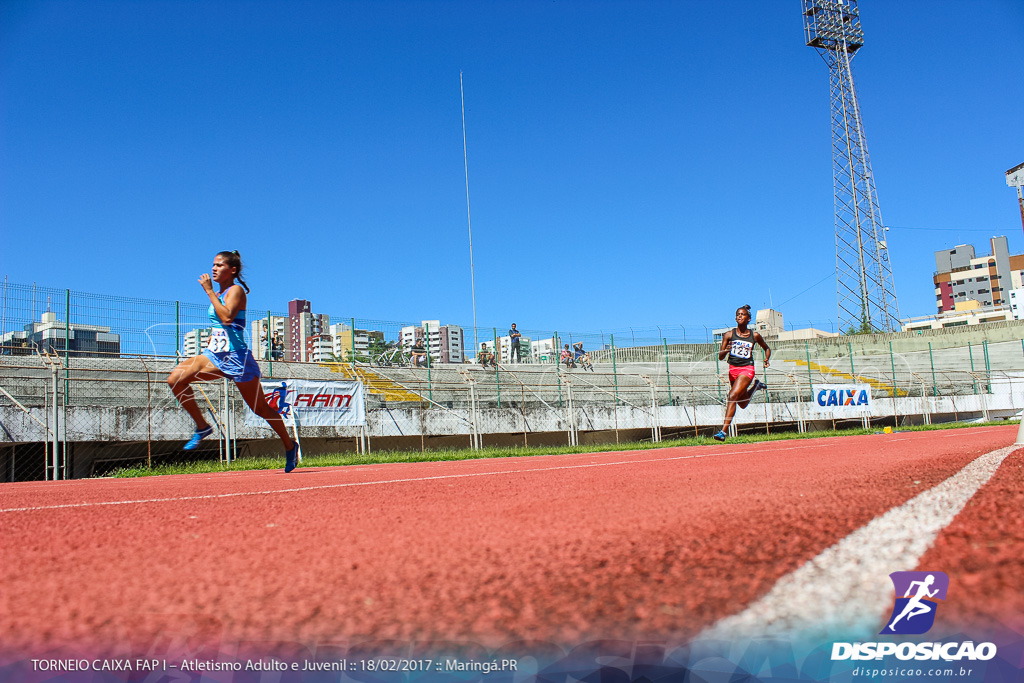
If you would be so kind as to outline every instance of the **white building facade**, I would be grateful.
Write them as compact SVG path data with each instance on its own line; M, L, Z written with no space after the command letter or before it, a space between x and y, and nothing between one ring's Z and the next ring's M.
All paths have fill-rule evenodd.
M211 334L211 328L204 328L200 329L194 329L184 334L182 351L184 357L190 357L202 354L208 344Z

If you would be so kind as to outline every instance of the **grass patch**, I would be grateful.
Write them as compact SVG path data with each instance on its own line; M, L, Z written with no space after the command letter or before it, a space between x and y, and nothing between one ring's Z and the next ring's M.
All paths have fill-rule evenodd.
M736 444L874 434L881 434L882 428L833 430L800 433L796 432L780 432L769 435L759 434L740 435L724 443L718 442L709 437L695 437L667 440L657 443L646 441L615 444L603 444L571 446L527 447L488 447L477 451L470 449L414 451L375 451L367 454L349 453L316 455L304 457L301 467L327 467L389 463L407 463L564 454L648 450L686 446L719 446ZM143 465L130 466L111 472L105 476L126 478L162 475L209 473L284 468L283 453L280 457L240 458L227 465L217 461L208 460L160 465L151 468ZM896 431L901 432L931 431L1016 424L1015 421L1000 420L980 423L949 423L901 427Z

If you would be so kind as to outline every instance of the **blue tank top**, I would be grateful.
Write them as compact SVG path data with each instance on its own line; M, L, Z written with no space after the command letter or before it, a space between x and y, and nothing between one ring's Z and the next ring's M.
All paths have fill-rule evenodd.
M232 322L224 324L216 314L215 307L211 304L208 310L208 314L211 325L211 337L207 348L215 353L246 351L248 347L244 337L246 321L246 309L239 310ZM218 295L218 299L224 304L224 297L231 287Z

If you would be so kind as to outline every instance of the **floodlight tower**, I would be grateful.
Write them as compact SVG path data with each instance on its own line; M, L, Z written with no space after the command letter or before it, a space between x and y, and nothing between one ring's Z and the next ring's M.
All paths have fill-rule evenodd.
M829 67L830 83L838 314L839 330L870 328L882 331L900 330L898 305L883 227L851 67L851 60L864 41L856 0L802 0L806 43L817 50Z

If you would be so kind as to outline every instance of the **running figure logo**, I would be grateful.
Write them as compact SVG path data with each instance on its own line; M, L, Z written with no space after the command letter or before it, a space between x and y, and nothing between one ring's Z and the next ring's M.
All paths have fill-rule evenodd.
M944 572L914 572L895 572L889 575L895 587L896 599L892 614L880 634L923 634L933 627L938 600L945 600L949 584L949 577Z
M280 387L273 389L268 398L268 402L271 408L275 409L278 413L284 417L288 417L290 412L291 406L286 399L288 391L286 382L282 382Z

